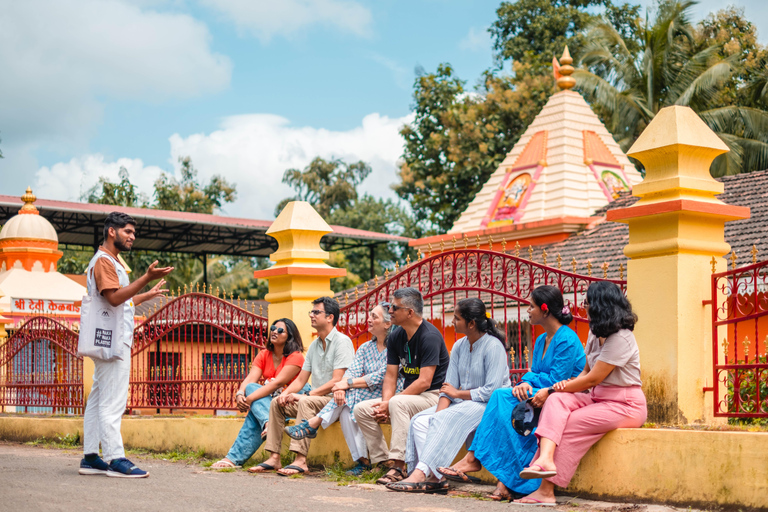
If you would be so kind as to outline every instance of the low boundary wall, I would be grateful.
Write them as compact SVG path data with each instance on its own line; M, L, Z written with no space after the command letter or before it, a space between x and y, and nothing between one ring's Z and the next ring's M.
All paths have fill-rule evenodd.
M594 498L662 503L709 508L720 506L768 510L768 433L699 431L664 429L622 429L610 433L589 451L583 460L567 492ZM242 425L242 418L145 418L125 417L121 426L126 447L163 451L177 449L202 450L214 456L224 456ZM0 439L12 441L30 441L43 437L52 438L59 434L82 433L82 417L36 417L10 415L0 417ZM310 446L309 464L329 464L337 460L352 463L339 426L335 424L325 431L321 430ZM484 470L479 476L489 483L496 481ZM385 425L385 436L389 436L389 428ZM287 450L287 435L283 443Z

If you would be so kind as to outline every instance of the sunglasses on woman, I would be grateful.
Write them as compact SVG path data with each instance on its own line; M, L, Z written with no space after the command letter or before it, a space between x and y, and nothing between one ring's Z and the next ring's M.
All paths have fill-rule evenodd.
M284 328L275 326L276 325L272 325L270 328L271 333L272 332L277 331L278 334L281 334L287 331Z

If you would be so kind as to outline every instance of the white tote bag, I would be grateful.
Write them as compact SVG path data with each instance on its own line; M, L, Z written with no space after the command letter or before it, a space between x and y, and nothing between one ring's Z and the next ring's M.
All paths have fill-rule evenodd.
M124 352L127 348L122 339L120 331L123 327L123 321L124 309L122 304L116 307L111 306L107 300L99 294L92 277L93 271L93 261L87 271L87 283L88 295L84 296L81 307L81 315L78 345L78 356L85 356L95 359L110 361L124 358Z

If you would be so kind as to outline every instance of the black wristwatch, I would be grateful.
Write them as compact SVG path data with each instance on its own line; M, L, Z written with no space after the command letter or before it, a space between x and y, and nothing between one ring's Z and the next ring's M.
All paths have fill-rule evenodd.
M551 394L557 391L556 390L554 387L550 387L547 389L548 393L549 394Z

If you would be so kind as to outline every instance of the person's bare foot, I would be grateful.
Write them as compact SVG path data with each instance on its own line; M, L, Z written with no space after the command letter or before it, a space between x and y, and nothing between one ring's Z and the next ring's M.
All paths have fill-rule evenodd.
M402 480L402 482L413 482L415 483L428 481L432 481L436 482L438 480L432 475L430 479L426 477L425 473L418 469L415 469L408 477Z
M272 454L269 458L260 464L251 467L247 470L251 473L264 473L282 469L280 458L279 454Z

